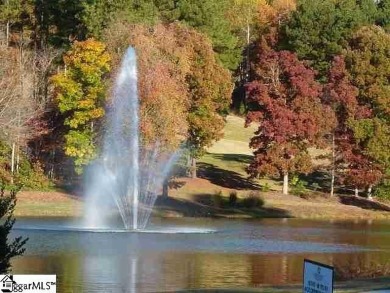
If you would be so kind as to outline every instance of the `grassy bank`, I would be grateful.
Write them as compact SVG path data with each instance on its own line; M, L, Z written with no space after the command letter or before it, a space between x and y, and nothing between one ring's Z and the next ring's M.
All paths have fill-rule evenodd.
M79 200L72 196L68 194L59 192L45 192L27 191L23 191L18 193L17 198L18 199L14 215L17 217L78 217L81 213L83 203Z
M289 217L319 219L345 219L349 220L370 219L390 219L390 207L379 203L347 195L342 195L331 198L326 194L310 189L313 176L306 178L310 186L300 195L281 195L281 184L279 180L266 179L248 180L245 170L252 157L252 152L247 144L257 127L244 128L244 119L233 116L228 116L223 139L214 144L198 162L198 172L199 178L194 179L186 178L177 178L175 186L169 190L170 197L166 199L159 198L156 203L155 215L165 217L241 217L245 218L254 217ZM75 217L80 215L83 203L81 200L64 193L56 192L20 192L18 196L18 201L15 216L34 216L38 217L51 216ZM254 201L249 197L257 197L261 203L250 204ZM229 198L233 193L237 201L232 203ZM319 181L326 185L328 180L315 178ZM318 151L312 150L313 155L318 155Z

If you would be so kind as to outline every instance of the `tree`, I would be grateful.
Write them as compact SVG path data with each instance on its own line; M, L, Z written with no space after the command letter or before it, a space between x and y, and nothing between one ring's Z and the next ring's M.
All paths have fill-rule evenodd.
M0 273L5 274L9 272L11 266L10 261L13 257L23 254L25 250L23 247L28 240L28 238L16 237L13 241L9 241L9 235L15 222L13 215L14 210L16 205L16 194L19 189L12 189L9 195L5 195L5 189L3 184L0 190L0 218L1 222L0 229Z
M110 57L105 48L104 44L93 39L89 39L83 42L75 42L70 50L64 57L65 69L62 73L59 73L52 77L52 81L54 88L54 96L58 106L59 112L65 116L65 121L64 123L68 130L65 136L65 144L64 148L67 155L75 159L75 166L78 173L82 172L82 166L86 164L95 157L96 147L94 140L96 131L94 125L95 122L104 115L105 88L104 79L104 75L110 70Z
M390 170L390 155L388 151L390 148L390 81L388 77L390 76L390 36L383 28L376 26L370 26L359 29L352 37L349 42L349 46L345 53L347 68L351 75L353 83L359 90L358 100L359 104L366 107L371 114L351 122L350 125L357 141L361 144L365 154L370 157L372 162L380 165L382 170L389 174ZM375 180L366 186L372 185L379 180Z
M255 149L254 158L247 169L248 173L253 177L265 175L270 176L281 176L283 180L283 194L288 194L288 178L290 173L308 173L312 168L311 159L308 153L308 147L319 144L331 121L330 109L323 107L319 98L321 87L315 80L315 72L300 62L295 54L288 51L277 52L269 48L263 36L258 49L258 61L254 65L257 75L255 79L247 85L248 99L251 109L248 114L246 124L258 121L260 125L250 143L250 147Z
M138 88L140 104L141 164L150 164L141 169L150 170L155 163L164 164L178 149L186 139L188 127L187 116L189 104L189 95L185 79L189 61L187 49L179 47L174 27L179 24L150 26L144 25L133 25L123 22L114 24L104 34L109 48L112 48L113 66L117 67L124 52L130 44L136 49L137 55L138 77ZM171 174L166 178L162 178L163 195L168 197L168 185ZM150 162L152 156L154 161Z
M377 15L376 24L381 26L388 32L390 32L390 1L388 0L380 0L378 1L377 2L378 6L378 10Z
M355 0L344 0L340 1L328 0L302 0L293 14L290 20L282 29L283 39L282 47L289 50L296 52L300 59L309 60L311 65L319 72L320 78L324 78L334 55L341 55L342 49L346 47L349 37L353 31L359 27L368 23L367 17Z
M344 182L353 186L357 189L371 185L377 182L380 177L380 171L376 165L369 156L365 153L364 146L359 143L355 136L351 125L362 119L370 118L370 111L365 106L359 105L357 98L359 92L357 88L353 85L345 64L344 57L340 56L336 56L333 61L328 75L328 79L324 89L323 101L332 108L335 114L337 122L331 134L331 142L332 154L331 159L332 163L331 170L331 197L334 193L335 173L339 173L339 179Z
M252 56L251 52L254 47L253 42L262 35L272 36L277 38L277 32L281 24L287 20L290 14L296 7L295 0L276 0L271 2L264 0L253 0L249 1L241 0L232 0L232 4L228 14L231 23L236 30L236 34L242 38L242 32L245 32L245 40L241 40L241 47L244 47L243 56L243 61L235 72L238 79L233 97L233 108L240 109L245 108L245 83L251 80L251 70L250 66Z
M231 78L229 71L222 67L217 60L212 48L211 44L205 36L193 30L189 30L182 26L177 26L176 32L178 41L180 47L189 48L189 67L186 73L186 81L190 97L190 104L187 118L189 126L187 137L187 146L190 152L191 162L191 177L196 178L196 161L213 142L221 138L224 125L223 115L226 113L230 103L232 89Z
M235 70L240 61L240 49L238 46L238 40L232 31L231 25L226 17L226 13L230 4L229 0L205 0L201 1L185 0L156 0L157 7L160 11L163 21L168 22L180 21L206 34L212 42L213 49L217 54L218 59L227 69Z
M119 1L113 0L93 0L83 2L83 10L79 16L80 20L87 29L87 35L98 38L102 38L102 33L114 23L118 23L118 20L126 21L130 23L147 24L151 24L156 23L159 17L159 14L153 0L145 0L141 1L135 0L123 0Z
M34 87L34 76L31 67L33 63L33 58L30 54L17 48L9 47L0 48L0 61L2 65L2 69L0 73L0 140L7 144L11 150L11 154L8 164L10 167L10 182L18 175L21 155L29 140L38 136L43 132L45 127L40 118L42 114L42 109L40 104L35 98L33 89Z
M10 30L13 24L17 23L20 19L21 8L21 4L20 0L5 0L0 3L0 21L5 23L6 35L6 42L7 46L9 45L10 35Z
M82 40L85 36L85 28L79 17L83 11L82 3L85 1L71 0L53 1L35 0L34 3L35 22L34 27L35 32L34 33L40 48L44 48L50 45L57 47L69 46L70 43L75 40Z
M206 36L183 24L175 23L167 25L158 25L153 27L136 25L130 31L127 24L114 25L112 30L106 33L108 43L110 48L123 50L128 44L135 47L139 56L139 87L141 107L141 129L144 145L153 145L157 138L161 147L171 151L177 148L180 143L187 140L187 145L190 151L192 164L192 176L196 178L196 159L204 153L206 147L210 146L213 141L221 137L224 124L222 115L229 105L231 90L231 78L229 72L220 65L216 59L211 43ZM117 54L114 63L120 58L121 54Z

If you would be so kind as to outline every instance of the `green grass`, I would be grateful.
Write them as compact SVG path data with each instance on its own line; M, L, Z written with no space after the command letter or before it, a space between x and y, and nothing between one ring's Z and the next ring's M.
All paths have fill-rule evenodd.
M81 202L75 201L68 201L59 203L57 202L28 201L21 202L21 201L18 202L14 214L17 217L42 217L46 216L59 217L75 217L79 216L79 212L81 208Z
M225 119L227 120L224 130L224 139L242 142L248 143L249 145L250 138L253 137L254 133L257 128L254 124L246 128L244 126L245 120L242 118L235 116L229 116Z
M251 156L247 155L237 154L216 154L208 153L202 157L199 162L208 164L213 165L220 169L232 171L237 173L243 176L248 176L245 170L246 166L250 163Z

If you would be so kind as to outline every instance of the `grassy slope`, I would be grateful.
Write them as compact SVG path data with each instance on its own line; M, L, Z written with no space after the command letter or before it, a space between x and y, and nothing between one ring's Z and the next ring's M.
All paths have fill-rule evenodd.
M261 194L265 201L264 210L258 210L258 213L243 213L239 210L238 214L265 216L282 216L306 218L355 219L390 219L390 212L381 210L374 204L366 203L363 199L357 202L338 197L328 198L322 194L308 200L292 195L284 196L280 194L281 188L281 182L269 179L249 181L245 170L253 155L248 143L256 129L256 125L244 129L244 119L234 116L228 116L223 139L214 144L202 158L199 162L199 174L201 178L195 179L184 179L185 185L179 189L171 190L171 196L197 202L204 202L198 199L212 198L214 194L220 192L227 197L231 191L236 191L239 197L246 197L253 190L259 190L266 182L272 191ZM313 157L322 153L317 150L311 150ZM317 163L324 163L324 160Z

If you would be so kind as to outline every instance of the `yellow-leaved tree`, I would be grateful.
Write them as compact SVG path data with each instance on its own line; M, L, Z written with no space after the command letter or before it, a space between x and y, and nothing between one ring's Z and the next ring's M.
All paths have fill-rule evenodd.
M53 76L51 80L54 87L54 96L60 112L65 116L64 125L66 127L65 142L65 154L73 158L76 172L80 174L84 165L91 161L95 156L96 151L95 142L96 132L94 129L94 123L100 118L104 116L105 87L104 78L105 74L109 72L110 68L110 56L107 51L104 44L93 39L89 39L81 42L76 41L65 55L64 60L65 67L64 71Z

